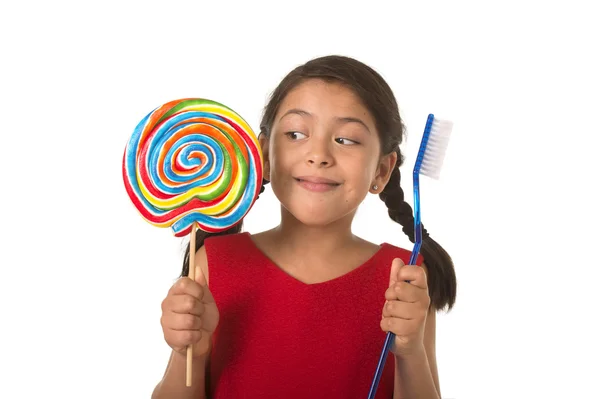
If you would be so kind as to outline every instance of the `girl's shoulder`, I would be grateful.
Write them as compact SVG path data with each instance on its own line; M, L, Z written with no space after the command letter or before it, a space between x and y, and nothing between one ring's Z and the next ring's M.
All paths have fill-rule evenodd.
M220 233L212 234L205 238L204 243L212 245L225 245L234 243L238 243L242 241L247 240L251 235L247 232L239 232L241 233L218 234Z
M250 234L247 232L238 232L240 233L216 234L212 234L205 238L204 245L209 261L211 257L221 257L226 256L231 257L241 255L255 251L255 246Z
M388 242L385 242L381 244L382 249L386 254L389 258L400 258L405 264L409 264L412 252L412 249L405 248L392 244ZM417 258L416 264L421 265L423 261L423 257L420 253Z
M205 238L203 245L205 249L209 262L216 257L221 257L225 255L232 256L237 253L248 251L251 247L251 243L250 234L246 232L239 232L241 233L217 234L212 234Z

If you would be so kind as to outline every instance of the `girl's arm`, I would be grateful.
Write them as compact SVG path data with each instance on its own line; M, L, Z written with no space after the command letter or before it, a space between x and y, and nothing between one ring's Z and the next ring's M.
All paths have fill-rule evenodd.
M436 317L435 310L432 306L427 316L424 334L423 350L401 357L395 357L395 380L394 399L406 399L410 398L437 399L441 398L435 351L435 325Z
M188 399L207 399L205 378L208 365L208 355L194 358L192 367L194 378L191 387L187 387L185 383L186 375L186 356L173 351L170 358L163 378L156 387L152 395L152 399L165 399L169 398Z

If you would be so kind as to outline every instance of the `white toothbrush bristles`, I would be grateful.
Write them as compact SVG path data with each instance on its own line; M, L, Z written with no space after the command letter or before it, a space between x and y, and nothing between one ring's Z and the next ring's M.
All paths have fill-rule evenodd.
M419 174L425 175L434 179L438 180L440 175L453 126L453 122L446 120L441 120L434 118Z

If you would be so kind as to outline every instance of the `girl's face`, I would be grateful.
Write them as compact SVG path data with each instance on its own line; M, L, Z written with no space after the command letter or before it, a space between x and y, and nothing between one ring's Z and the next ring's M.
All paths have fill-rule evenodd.
M325 225L345 217L352 217L368 192L380 193L388 180L396 160L395 153L382 158L380 143L373 118L355 94L348 88L338 83L329 83L316 79L306 81L288 93L279 108L274 120L269 138L261 136L261 144L265 157L265 177L270 180L273 191L284 207L297 219L307 225Z

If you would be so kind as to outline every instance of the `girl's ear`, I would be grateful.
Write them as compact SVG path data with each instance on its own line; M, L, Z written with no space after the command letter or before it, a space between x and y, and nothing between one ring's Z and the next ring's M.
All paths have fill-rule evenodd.
M260 147L262 152L263 158L263 178L268 181L270 181L270 175L269 152L269 140L265 133L261 132L258 137Z
M397 158L397 154L395 151L382 157L379 161L374 178L371 184L370 192L374 194L378 194L382 192L384 188L387 184L390 178L391 174L396 166Z

